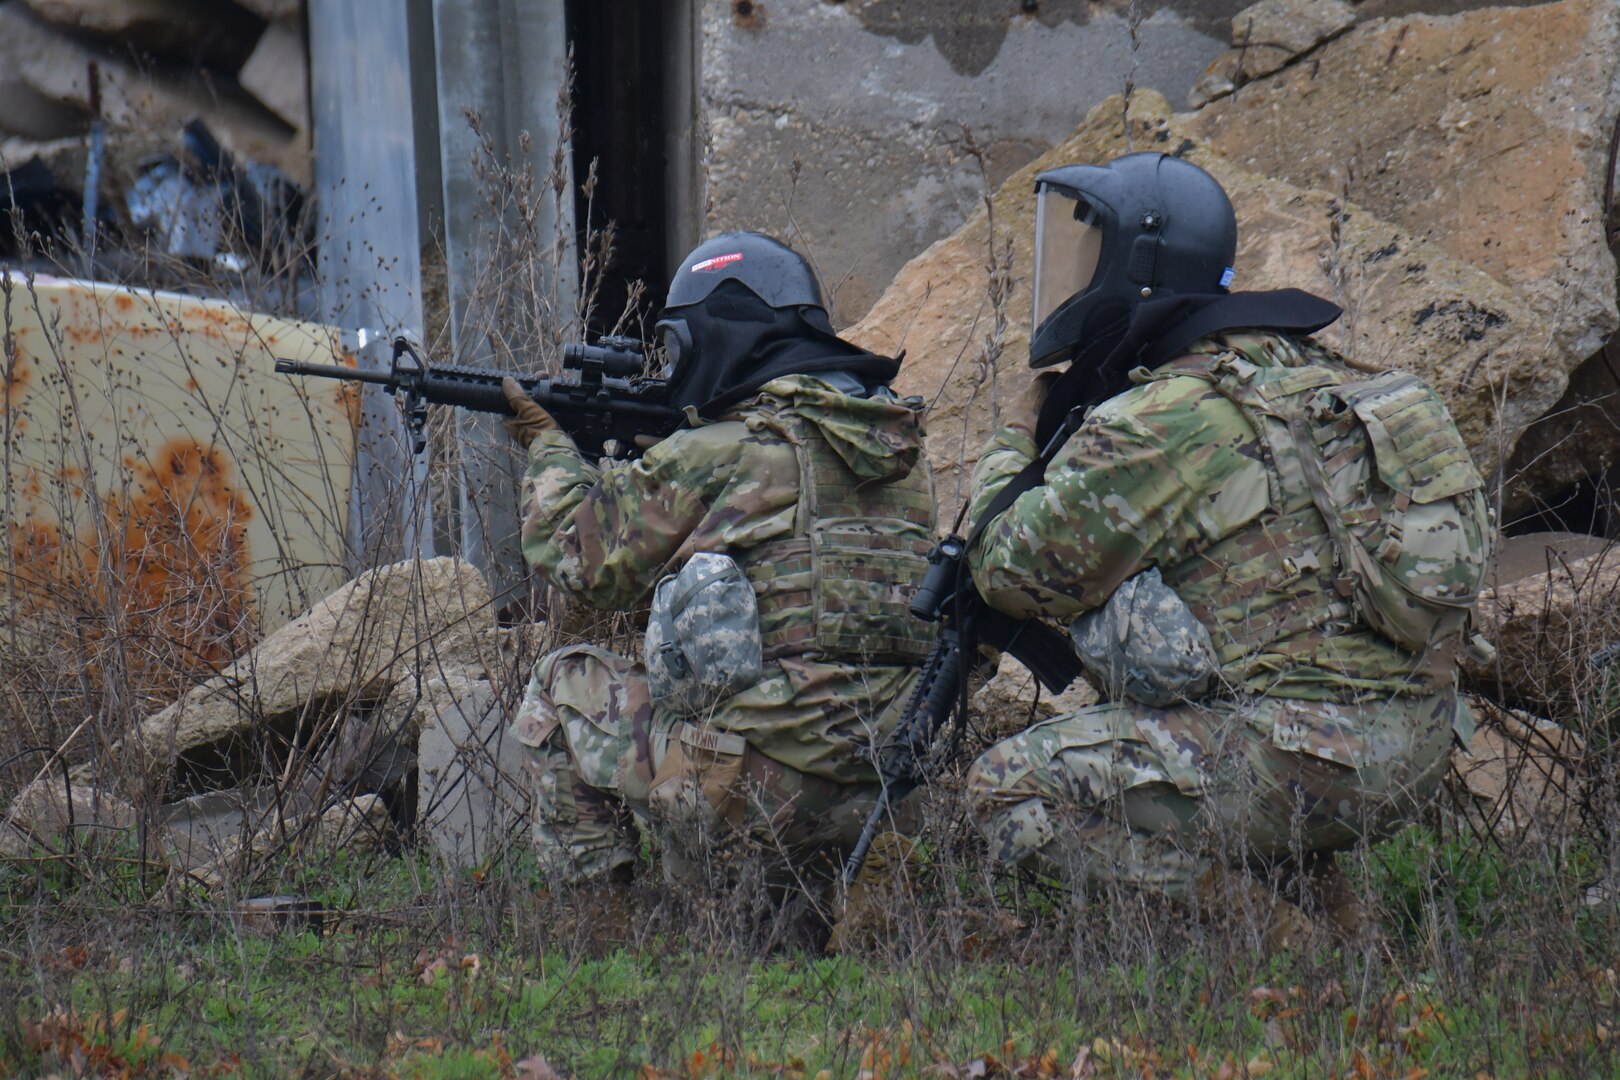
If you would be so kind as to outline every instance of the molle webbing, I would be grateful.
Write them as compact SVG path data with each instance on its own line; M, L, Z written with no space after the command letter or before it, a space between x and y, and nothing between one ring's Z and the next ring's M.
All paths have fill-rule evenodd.
M1332 588L1333 558L1330 541L1314 506L1306 506L1255 523L1238 535L1218 543L1199 556L1162 571L1164 579L1187 602L1201 623L1209 628L1222 666L1263 650L1270 644L1312 631L1338 632L1355 625L1354 605Z
M801 468L801 492L793 537L770 542L737 557L756 590L766 660L800 655L878 663L915 663L925 657L934 637L931 628L909 614L910 596L926 571L934 521L933 495L926 465L919 464L906 476L891 482L861 482L813 426L787 409L770 414L768 423L794 446Z
M1295 367L1258 366L1233 351L1216 356L1189 356L1159 370L1157 377L1188 375L1203 379L1245 413L1265 453L1272 512L1202 553L1203 569L1178 566L1163 575L1202 618L1210 614L1229 642L1212 629L1223 663L1298 634L1331 636L1365 626L1414 656L1414 675L1441 681L1450 675L1456 637L1465 629L1488 545L1482 530L1486 512L1478 491L1482 484L1441 400L1414 376L1392 373L1363 378L1305 355Z
M1318 365L1264 369L1264 379L1242 383L1231 377L1226 356L1190 355L1158 370L1157 378L1188 375L1208 381L1247 415L1265 449L1272 512L1192 558L1162 570L1163 576L1209 629L1222 667L1265 653L1270 646L1303 634L1338 635L1357 626L1355 606L1336 580L1333 541L1296 460L1289 461L1291 447L1279 447L1271 430L1277 405L1289 409L1288 400L1342 380L1338 371Z

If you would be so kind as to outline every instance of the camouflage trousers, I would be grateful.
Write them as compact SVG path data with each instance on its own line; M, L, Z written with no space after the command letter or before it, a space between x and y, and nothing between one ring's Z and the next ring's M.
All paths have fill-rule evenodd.
M878 784L844 784L800 772L767 756L733 732L664 715L652 707L644 667L610 651L583 645L556 650L538 661L514 726L514 735L525 746L534 795L534 840L544 868L565 880L581 882L633 866L639 846L634 814L659 831L666 873L679 880L700 875L708 858L750 849L763 853L778 873L830 877L876 801Z
M1467 715L1455 694L1348 704L1277 699L1213 700L1161 710L1127 701L1099 705L1040 723L992 747L970 769L967 785L973 815L996 858L1078 876L1093 888L1115 883L1147 887L1181 898L1214 863L1266 865L1309 852L1338 850L1388 834L1411 816L1435 791L1448 769L1453 727Z

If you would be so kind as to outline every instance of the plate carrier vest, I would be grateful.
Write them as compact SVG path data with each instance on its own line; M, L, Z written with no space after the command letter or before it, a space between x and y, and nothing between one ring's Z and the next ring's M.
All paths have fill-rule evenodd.
M787 407L764 405L747 420L781 435L793 446L800 468L800 497L791 535L733 555L752 583L757 597L765 660L796 657L870 664L918 664L927 656L936 630L909 613L910 598L927 571L934 524L934 502L931 473L922 460L904 476L891 481L861 481L811 423Z
M1301 366L1260 367L1234 352L1183 357L1146 375L1149 380L1188 375L1205 381L1244 412L1264 447L1271 509L1248 527L1162 573L1211 631L1222 667L1309 631L1329 637L1366 626L1419 658L1413 675L1436 688L1452 683L1458 646L1467 630L1490 555L1491 527L1481 478L1440 396L1419 378L1395 371L1368 377L1335 363L1335 355L1312 342L1278 341Z

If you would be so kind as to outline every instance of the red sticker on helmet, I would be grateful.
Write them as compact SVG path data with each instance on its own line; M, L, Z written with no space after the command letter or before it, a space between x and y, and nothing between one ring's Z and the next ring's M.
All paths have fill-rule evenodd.
M732 263L742 260L744 256L740 251L704 260L692 266L690 271L695 272L718 270Z

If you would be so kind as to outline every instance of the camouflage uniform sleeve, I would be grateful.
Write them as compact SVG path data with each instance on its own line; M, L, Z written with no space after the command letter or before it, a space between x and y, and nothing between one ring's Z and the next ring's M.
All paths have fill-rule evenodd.
M590 606L612 610L626 609L643 600L657 580L694 551L724 551L764 539L776 529L790 529L798 492L798 471L792 450L753 438L742 423L730 422L675 433L647 451L640 459L599 468L585 461L566 434L543 432L530 446L522 545L527 562L553 586Z
M1102 604L1120 584L1150 565L1179 563L1262 513L1269 501L1265 469L1257 455L1255 434L1239 410L1198 379L1183 377L1152 382L1133 389L1098 407L1047 467L1044 485L1026 492L988 529L970 558L978 590L993 607L1015 615L1069 618ZM1036 452L1027 439L999 432L975 472L974 505L981 508Z
M1038 455L1038 449L1029 435L1015 428L1003 427L994 434L979 459L974 471L971 493L972 503L969 516L970 521L977 522L990 503L1004 486Z

